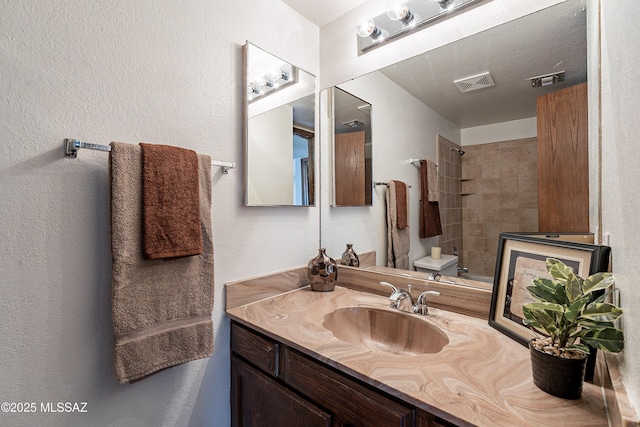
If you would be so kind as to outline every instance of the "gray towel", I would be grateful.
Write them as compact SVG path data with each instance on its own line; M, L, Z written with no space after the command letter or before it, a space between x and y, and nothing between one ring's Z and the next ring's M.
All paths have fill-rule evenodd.
M112 317L115 338L115 371L119 382L124 383L143 378L155 372L171 366L210 356L213 351L213 326L211 316L214 292L213 273L213 252L211 218L211 163L209 156L199 155L200 221L202 229L203 254L168 260L147 260L143 259L142 236L142 166L141 149L138 145L113 142L110 157L112 258L113 262Z
M387 221L387 266L392 268L409 269L410 229L409 225L403 229L399 229L397 225L396 187L395 181L389 181L386 193L386 203L387 209L386 213ZM406 210L407 218L410 218L409 203L409 193L407 190L406 195Z

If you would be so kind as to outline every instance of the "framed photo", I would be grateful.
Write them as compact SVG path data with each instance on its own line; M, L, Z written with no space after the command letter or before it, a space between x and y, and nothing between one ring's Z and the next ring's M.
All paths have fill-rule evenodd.
M606 271L608 267L610 251L610 247L568 241L515 233L502 233L500 236L489 319L489 325L526 346L529 340L537 336L532 329L524 324L523 305L535 301L526 288L532 285L532 280L537 277L551 278L546 268L546 258L556 258L573 269L574 273L584 278L597 272Z

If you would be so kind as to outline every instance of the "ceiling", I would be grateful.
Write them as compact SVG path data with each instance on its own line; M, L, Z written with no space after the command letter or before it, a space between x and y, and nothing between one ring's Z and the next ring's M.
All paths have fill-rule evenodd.
M368 0L281 0L285 3L315 24L319 27L323 26L356 7Z
M536 116L536 98L543 94L586 81L586 13L585 0L569 0L554 6L382 69L382 73L441 115L461 128L465 128L532 117ZM332 0L328 1L282 0L318 25L328 22L364 2L363 0ZM454 80L479 74L488 71L495 81L495 86L462 94L453 83ZM528 78L566 70L565 81L551 86L532 88Z

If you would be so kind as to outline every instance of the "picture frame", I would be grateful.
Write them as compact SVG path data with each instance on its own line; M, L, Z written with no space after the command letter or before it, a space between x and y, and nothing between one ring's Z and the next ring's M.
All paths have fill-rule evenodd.
M532 280L536 277L551 278L546 268L546 258L556 258L572 268L577 275L584 278L597 272L607 271L609 263L610 247L565 240L546 238L540 234L501 233L499 242L489 318L489 325L527 347L529 341L537 336L530 327L524 325L523 305L535 301L526 288L532 285Z

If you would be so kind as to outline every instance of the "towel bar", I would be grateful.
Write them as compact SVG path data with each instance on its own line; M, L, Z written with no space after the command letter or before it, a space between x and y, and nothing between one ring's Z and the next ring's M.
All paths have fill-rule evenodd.
M386 182L374 182L374 185L377 186L382 186L380 185L388 186L388 183ZM411 185L408 185L409 188L411 188Z
M80 140L70 138L66 138L64 141L64 156L70 158L77 158L77 152L82 148L110 152L112 147L105 145L93 144L80 141ZM218 166L222 168L222 174L228 174L228 170L236 167L235 162L229 162L214 160L210 161L212 166Z

